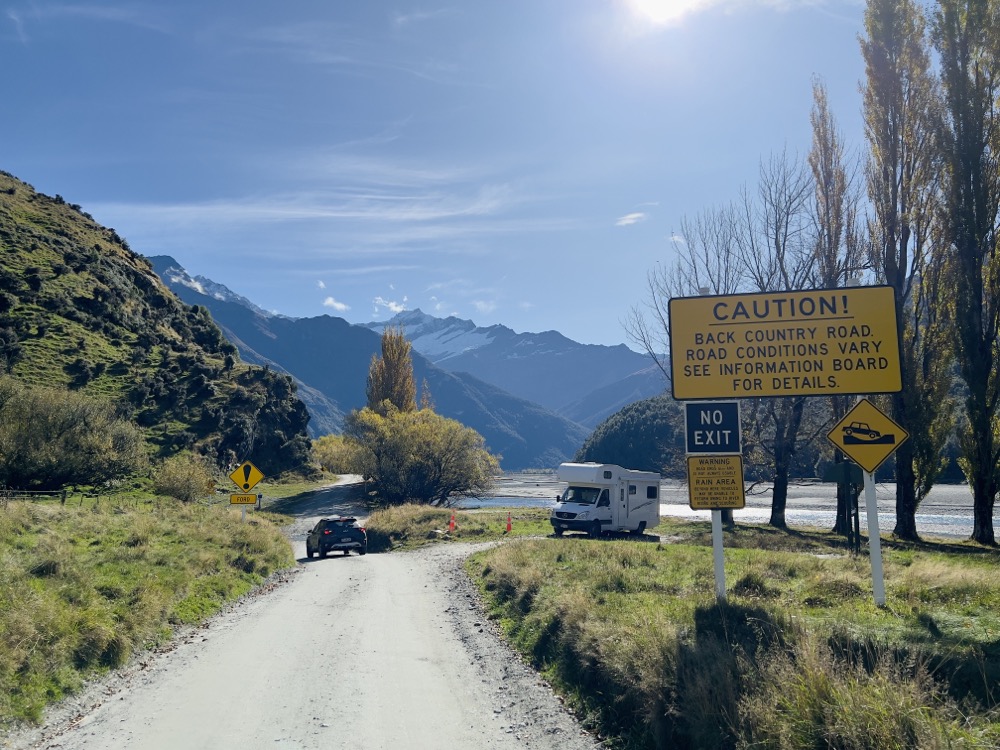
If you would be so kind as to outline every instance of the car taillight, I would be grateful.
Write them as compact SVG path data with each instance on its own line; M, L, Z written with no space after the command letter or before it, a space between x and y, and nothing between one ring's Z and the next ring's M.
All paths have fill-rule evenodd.
M323 531L324 535L328 535L332 532L328 529Z
M360 529L362 532L366 532L366 529L364 527L360 527Z

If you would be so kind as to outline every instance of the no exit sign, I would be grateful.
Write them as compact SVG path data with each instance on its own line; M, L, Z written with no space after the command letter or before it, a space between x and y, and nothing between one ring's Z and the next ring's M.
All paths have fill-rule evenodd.
M713 401L685 402L685 418L686 450L687 454L742 454L739 401Z

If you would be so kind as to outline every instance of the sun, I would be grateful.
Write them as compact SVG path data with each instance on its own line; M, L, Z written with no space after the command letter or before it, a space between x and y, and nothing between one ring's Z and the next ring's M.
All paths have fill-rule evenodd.
M625 0L628 6L634 14L653 24L660 25L666 25L677 22L684 16L693 11L710 4L712 0Z

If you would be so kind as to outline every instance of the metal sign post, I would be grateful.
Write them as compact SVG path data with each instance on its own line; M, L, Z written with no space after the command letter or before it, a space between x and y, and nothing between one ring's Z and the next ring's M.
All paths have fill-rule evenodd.
M874 599L877 606L884 606L886 601L883 565L880 542L880 531L874 477L874 472L908 437L908 432L863 397L828 433L827 438L863 469Z
M726 588L724 564L723 535L721 515L723 513L717 508L712 511L712 532L713 562L716 586L717 601L726 602Z
M884 606L886 602L884 579L883 564L880 543L880 532L876 499L874 476L873 472L864 471L864 482L868 525L870 554L873 582L873 590L874 600L877 606Z

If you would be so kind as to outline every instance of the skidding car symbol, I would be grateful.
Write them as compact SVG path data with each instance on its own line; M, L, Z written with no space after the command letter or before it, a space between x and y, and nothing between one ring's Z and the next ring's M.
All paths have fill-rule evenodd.
M868 423L855 421L842 428L844 435L843 441L844 445L895 445L895 434L883 434L879 431L871 428Z
M876 430L871 429L867 423L855 421L844 427L843 431L845 435L850 436L856 433L867 436L870 439L875 439L880 437L880 432Z

